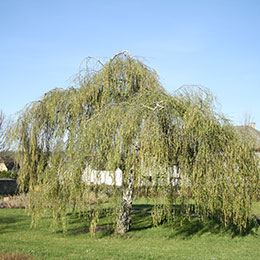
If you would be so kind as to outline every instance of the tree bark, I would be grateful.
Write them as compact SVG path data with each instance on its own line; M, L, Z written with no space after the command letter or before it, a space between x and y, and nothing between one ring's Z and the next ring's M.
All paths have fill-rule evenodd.
M119 234L123 234L129 231L130 227L131 227L132 219L130 213L131 213L133 196L133 175L131 171L127 179L127 183L123 184L122 200L120 205L117 217L117 223L116 232Z

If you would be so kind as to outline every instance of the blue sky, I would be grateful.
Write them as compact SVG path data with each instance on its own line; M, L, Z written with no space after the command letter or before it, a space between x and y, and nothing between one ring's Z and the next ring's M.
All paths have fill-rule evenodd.
M80 63L86 56L109 57L122 50L128 49L133 56L141 57L147 65L155 69L160 76L163 85L168 91L172 91L184 84L199 84L209 89L216 97L221 106L221 111L236 124L242 124L246 113L256 122L256 127L260 130L260 14L260 1L247 0L215 0L210 1L190 0L167 1L139 0L124 1L108 0L83 1L77 0L47 0L43 1L11 0L0 0L0 84L1 96L0 107L8 116L20 110L28 103L39 98L50 89L57 87L67 87L70 83L69 78L78 71Z

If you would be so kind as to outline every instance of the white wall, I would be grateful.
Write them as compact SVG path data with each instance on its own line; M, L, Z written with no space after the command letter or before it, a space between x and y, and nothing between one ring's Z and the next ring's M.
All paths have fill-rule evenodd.
M82 180L83 182L87 182L87 184L102 184L111 185L122 186L123 177L122 174L122 170L118 168L115 172L103 171L99 171L91 169L88 165L83 172L82 176ZM171 181L172 186L174 186L178 185L179 180L181 177L177 166L174 166L172 174L172 179L168 178L168 179L169 184ZM142 186L148 184L143 180L142 182L141 177L140 181L140 185ZM143 176L152 176L152 172L147 172L149 173Z
M88 165L85 170L83 172L82 179L83 181L88 183L89 184L93 183L96 184L102 184L111 185L122 186L122 173L121 169L118 168L115 172L103 171L92 170Z

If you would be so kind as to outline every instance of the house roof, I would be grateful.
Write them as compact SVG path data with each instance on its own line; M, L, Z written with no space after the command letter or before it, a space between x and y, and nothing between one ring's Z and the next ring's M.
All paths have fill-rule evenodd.
M258 150L260 151L260 131L251 126L235 126L235 128L238 132L241 137L246 140L253 149Z

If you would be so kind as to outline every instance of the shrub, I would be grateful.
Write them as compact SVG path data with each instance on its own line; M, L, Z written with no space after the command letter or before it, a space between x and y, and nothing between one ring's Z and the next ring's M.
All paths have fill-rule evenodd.
M27 205L27 200L28 202L27 195L25 194L21 194L19 195L12 196L6 197L4 197L4 200L0 202L0 208L25 208ZM0 259L1 260L1 257Z
M9 178L16 179L18 175L18 171L16 170L10 170L8 171L4 171L0 172L0 178Z

